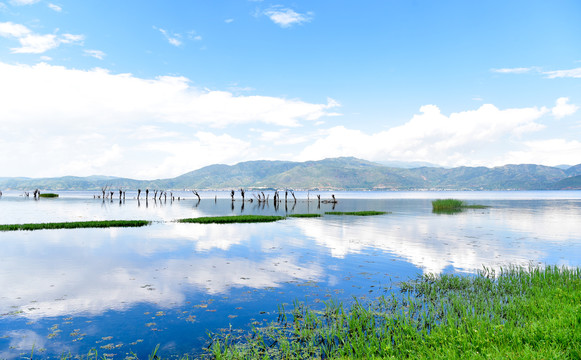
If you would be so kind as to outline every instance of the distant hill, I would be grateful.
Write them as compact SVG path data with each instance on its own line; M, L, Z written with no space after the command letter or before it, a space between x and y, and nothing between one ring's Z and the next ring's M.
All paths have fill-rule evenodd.
M556 189L581 189L581 164L564 169L546 166L529 164L523 165L508 165L490 168L484 167L467 167L447 168L428 166L414 168L394 167L351 157L344 157L304 162L276 161L254 161L244 162L234 165L211 165L170 179L142 180L102 176L78 177L70 176L54 178L0 178L0 190L17 190L32 191L37 188L47 190L99 190L107 185L112 191L119 189L161 189L168 190L197 189L271 189L368 190L533 190Z

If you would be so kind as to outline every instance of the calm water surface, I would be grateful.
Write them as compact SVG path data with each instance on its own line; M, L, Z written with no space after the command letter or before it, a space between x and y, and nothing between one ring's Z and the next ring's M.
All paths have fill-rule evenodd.
M0 200L0 224L117 219L143 219L155 221L151 226L139 228L52 230L0 232L0 358L12 359L30 355L32 349L44 357L58 357L64 353L86 354L92 349L113 358L124 358L133 353L144 359L159 343L162 356L185 354L200 355L208 339L207 332L230 327L247 329L252 325L265 325L277 318L278 304L285 303L288 310L296 299L317 307L332 298L349 304L354 297L371 300L397 287L397 283L423 272L473 273L485 266L544 264L581 266L581 191L554 192L374 192L336 193L339 200L335 211L374 210L389 211L387 215L368 217L330 216L308 219L295 218L273 223L218 225L180 224L171 220L189 217L240 214L322 213L334 210L331 204L317 205L315 193L296 193L298 199L279 206L242 203L239 198L232 204L227 193L202 193L200 203L189 193L176 193L180 201L138 201L128 192L125 201L93 199L92 192L65 192L60 198L35 200L8 192ZM450 197L492 207L480 210L469 210L453 215L431 213L431 200ZM322 199L330 198L330 194L322 192Z

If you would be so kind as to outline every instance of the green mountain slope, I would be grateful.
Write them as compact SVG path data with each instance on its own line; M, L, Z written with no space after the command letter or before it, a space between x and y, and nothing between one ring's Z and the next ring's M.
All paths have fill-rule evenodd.
M507 165L493 168L477 167L440 168L436 167L404 168L389 167L376 163L351 157L344 157L304 162L274 161L252 161L231 165L211 165L173 178L145 181L104 176L45 178L40 179L22 178L0 178L0 189L32 191L37 188L48 190L99 190L106 185L112 192L121 188L126 190L147 189L181 190L188 189L282 189L385 190L530 190L553 189L576 189L581 173L581 164L564 169L539 165Z

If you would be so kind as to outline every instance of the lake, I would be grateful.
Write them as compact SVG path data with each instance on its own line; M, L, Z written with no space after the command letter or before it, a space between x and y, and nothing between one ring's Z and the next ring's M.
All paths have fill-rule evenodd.
M135 193L127 193L125 201L96 199L97 192L60 192L60 198L35 200L5 190L0 200L0 224L123 219L141 219L154 221L150 226L138 228L83 229L0 232L0 358L13 359L33 354L47 358L59 358L62 354L85 355L95 348L100 356L123 359L134 354L145 359L159 343L161 356L200 355L209 338L208 333L231 327L244 330L276 320L280 303L289 311L296 300L318 308L331 299L349 304L356 297L365 301L397 290L398 283L422 273L456 273L473 274L484 266L498 268L512 264L520 265L555 264L563 266L581 266L581 191L497 192L335 192L338 204L317 204L316 195L329 200L331 192L296 193L297 202L288 194L288 202L274 207L270 191L270 204L242 203L239 192L232 203L228 192L201 192L201 202L188 192L174 192L175 200L137 200ZM325 215L320 218L293 218L273 223L213 225L175 223L175 219L205 216L248 214L277 215L359 210L388 211L385 215L363 217ZM440 198L454 198L491 207L483 209L470 209L454 214L432 213L431 201Z

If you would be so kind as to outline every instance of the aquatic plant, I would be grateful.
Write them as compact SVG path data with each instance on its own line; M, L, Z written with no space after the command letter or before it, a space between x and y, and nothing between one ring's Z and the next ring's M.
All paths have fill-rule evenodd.
M301 218L309 218L320 217L323 215L316 213L311 213L309 214L292 214L288 215L288 217Z
M449 211L456 211L464 209L481 209L486 208L489 206L479 205L469 205L464 202L460 200L454 199L438 199L433 201L432 202L432 209L436 212L440 211L444 212Z
M73 222L36 223L22 224L14 224L0 225L0 231L36 230L49 229L62 229L85 228L98 228L121 227L139 227L151 224L151 221L139 220L107 220L103 221L95 221Z
M204 224L213 223L218 224L241 223L271 222L282 220L286 217L280 216L274 216L252 215L239 215L235 216L224 216L208 217L188 218L175 220L178 222L183 223L199 223Z
M388 214L388 212L376 211L357 211L355 212L325 212L325 215L340 215L359 216L370 216Z
M39 194L39 197L48 198L54 198L59 197L59 194L53 193L43 193Z
M252 329L248 335L241 337L231 331L213 335L207 350L214 359L230 359L280 358L285 359L327 358L339 359L396 358L424 358L437 359L460 358L581 358L581 306L581 269L550 266L545 268L533 267L527 269L512 267L496 272L486 268L476 276L448 275L420 275L415 279L401 284L402 296L391 295L366 304L356 301L348 308L332 301L326 302L324 311L316 311L301 303L295 302L294 309L288 313L280 307L278 321L266 327Z

